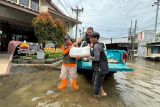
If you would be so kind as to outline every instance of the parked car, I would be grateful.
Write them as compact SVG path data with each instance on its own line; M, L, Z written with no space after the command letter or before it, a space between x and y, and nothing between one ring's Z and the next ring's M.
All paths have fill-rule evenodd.
M101 43L107 56L108 60L109 71L111 75L112 74L118 72L132 72L133 70L133 69L127 66L124 60L125 57L123 56L127 54L126 53L125 50L107 50L105 49L105 45L102 43ZM79 60L78 62L77 60L77 64L78 66L77 65L78 70L91 70L92 68L92 62L90 61ZM86 45L82 45L80 46L84 46Z

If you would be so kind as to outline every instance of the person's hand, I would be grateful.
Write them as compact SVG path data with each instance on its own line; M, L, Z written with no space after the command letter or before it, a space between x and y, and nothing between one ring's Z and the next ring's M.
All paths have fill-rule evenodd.
M74 41L73 46L78 47L78 43L76 41L75 43Z
M93 43L89 44L91 46L89 47L93 47Z
M89 56L88 59L91 60L94 58L91 56Z
M85 61L92 60L93 57L92 56L89 56L82 59Z
M82 58L80 57L76 57L77 60L80 60Z
M88 61L90 59L86 57L82 59L85 61Z

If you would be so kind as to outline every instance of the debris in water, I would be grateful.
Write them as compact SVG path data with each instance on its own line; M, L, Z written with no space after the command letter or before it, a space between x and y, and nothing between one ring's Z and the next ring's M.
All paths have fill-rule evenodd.
M64 107L64 104L61 102L57 102L59 101L52 103L40 106L43 107Z
M54 94L56 92L53 90L48 90L46 94L47 95Z
M44 97L45 96L40 96L42 97L33 97L31 101L35 101L40 99Z
M37 107L44 107L45 104L47 104L47 101L43 102L39 102ZM47 105L47 107L48 107L48 106Z

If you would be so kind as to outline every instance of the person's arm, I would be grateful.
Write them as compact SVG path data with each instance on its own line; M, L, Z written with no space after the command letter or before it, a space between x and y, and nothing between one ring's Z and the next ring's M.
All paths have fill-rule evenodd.
M102 51L100 46L98 44L94 45L94 56L89 58L93 61L99 61L100 59L100 55L101 51Z
M85 38L85 35L82 36L76 40L75 44L77 45L81 43Z
M77 39L76 44L79 44L83 41L83 37L81 37Z

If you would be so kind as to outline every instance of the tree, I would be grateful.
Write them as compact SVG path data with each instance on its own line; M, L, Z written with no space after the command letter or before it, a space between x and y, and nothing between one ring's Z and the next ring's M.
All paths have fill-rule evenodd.
M66 29L64 25L61 20L57 19L54 21L54 28L55 26L54 35L53 33L52 38L53 42L59 46L63 44L65 35L66 35Z
M54 33L55 29L55 25L54 27L52 16L47 12L43 13L40 13L37 17L32 20L32 24L34 28L35 36L36 34L39 43L42 43L42 48L44 48L45 44L51 37Z

